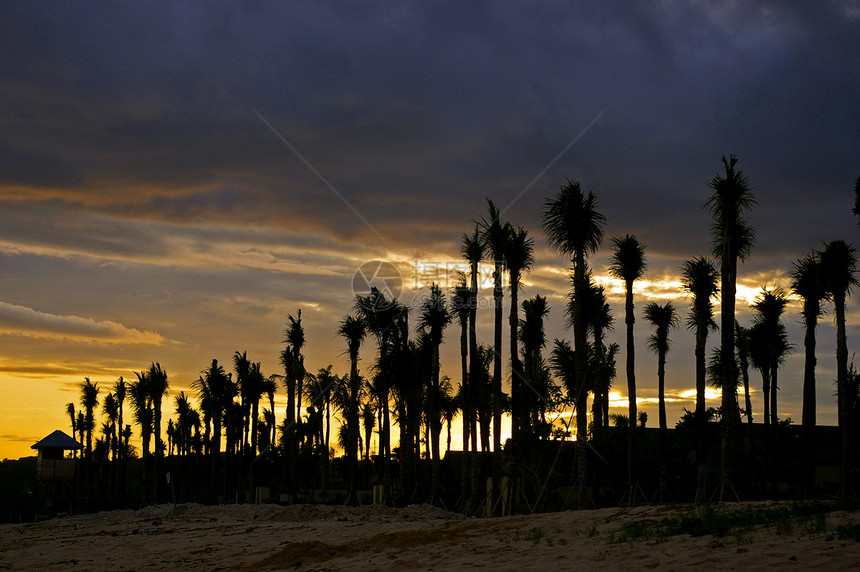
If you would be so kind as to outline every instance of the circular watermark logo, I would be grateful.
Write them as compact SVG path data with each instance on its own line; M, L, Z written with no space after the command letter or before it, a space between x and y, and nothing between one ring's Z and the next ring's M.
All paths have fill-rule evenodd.
M401 296L403 285L402 277L397 267L389 262L381 260L374 260L363 263L359 266L352 279L352 293L358 299L360 303L375 311L384 310L398 300ZM374 294L374 289L378 291L379 295Z

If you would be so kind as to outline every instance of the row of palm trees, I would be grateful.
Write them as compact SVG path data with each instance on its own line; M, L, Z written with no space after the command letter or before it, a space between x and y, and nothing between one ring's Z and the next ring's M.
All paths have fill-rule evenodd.
M599 437L609 424L609 392L616 375L616 360L621 347L604 339L615 323L603 288L595 282L587 261L603 244L605 220L595 195L569 179L545 204L541 224L551 246L572 261L572 286L564 310L574 341L554 339L548 358L544 321L550 310L541 295L519 302L521 280L534 264L534 242L525 229L504 220L498 207L489 199L486 213L461 240L461 252L470 270L449 294L433 283L418 312L415 338L411 337L408 307L376 289L355 297L352 310L337 325L349 359L349 374L338 377L329 366L309 375L304 364L305 336L300 313L288 316L281 361L284 373L266 377L245 353L235 353L230 374L215 359L193 384L200 410L195 409L184 391L175 398L176 421L168 421L168 449L183 458L196 453L209 458L210 492L226 492L225 471L247 476L251 460L262 451L278 450L288 466L286 490L297 490L302 483L298 460L307 446L322 460L324 483L330 457L331 409L339 423L338 440L346 455L350 499L356 500L358 457L369 457L373 427L378 433L378 478L388 496L395 481L391 432L393 419L399 427L399 490L414 490L419 478L422 441L432 464L428 498L438 500L441 494L441 428L461 413L464 457L460 491L463 506L472 511L485 499L479 492L484 452L493 451L492 475L501 473L501 416L510 414L512 452L520 455L530 441L570 435L556 420L562 408L574 408L577 440L577 479L582 486L588 478L585 440ZM765 425L777 425L778 370L791 348L782 319L788 298L783 288L764 289L753 305L754 321L747 329L735 321L735 292L738 263L750 256L756 235L744 216L757 204L735 156L722 157L723 169L709 184L712 194L705 204L712 217L712 260L703 255L686 261L680 270L683 289L692 301L685 325L695 334L697 460L705 459L703 434L708 416L705 397L708 377L721 392L721 488L726 495L732 490L731 450L737 446L741 410L750 424L753 419L748 377L750 365L762 374ZM857 280L855 250L842 240L800 257L792 272L791 291L803 300L805 364L803 398L804 452L811 460L815 410L815 329L825 301L834 302L837 329L839 423L843 433L843 487L847 483L849 454L847 348L845 342L845 299ZM105 399L105 441L114 461L128 455L130 426L122 430L122 404L127 393L141 434L142 455L158 476L166 449L161 437L161 402L168 389L167 373L155 362L128 385L120 379ZM634 235L613 236L609 274L625 284L625 367L628 401L627 467L628 493L634 501L638 488L635 458L637 410L634 341L634 283L647 272L645 249ZM642 315L653 328L647 345L657 356L661 470L666 471L665 371L671 331L681 320L673 303L648 302ZM493 264L494 346L477 344L478 267L483 261ZM461 382L454 400L450 381L441 376L439 348L451 323L460 325ZM98 403L98 387L87 379L81 387L81 414L68 404L73 429L86 436L85 457L91 460L94 410ZM376 352L369 378L362 376L359 366L361 347L372 336ZM281 385L287 392L287 406L278 440L274 398ZM510 299L508 351L502 346L505 271ZM719 329L720 343L708 361L706 351L709 333ZM502 365L510 363L510 395L502 392ZM159 499L158 478L144 489ZM718 297L721 307L719 328L714 319L714 302ZM744 408L738 405L738 386L744 386ZM260 414L260 402L266 395L270 406ZM588 395L592 396L590 428L588 424ZM238 475L232 485L247 485Z

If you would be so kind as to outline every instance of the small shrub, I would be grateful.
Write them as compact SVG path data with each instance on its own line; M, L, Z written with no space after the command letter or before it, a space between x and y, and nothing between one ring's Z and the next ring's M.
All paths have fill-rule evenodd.
M836 528L837 537L842 540L853 540L856 542L860 542L860 523L855 523L853 524L841 524Z

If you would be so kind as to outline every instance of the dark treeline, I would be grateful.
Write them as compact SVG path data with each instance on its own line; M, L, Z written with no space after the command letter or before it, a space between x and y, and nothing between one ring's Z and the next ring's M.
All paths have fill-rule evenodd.
M71 431L84 446L81 465L90 497L103 507L169 502L375 502L393 503L432 502L473 514L665 500L706 500L857 492L857 474L853 472L860 407L860 376L849 363L845 332L846 299L857 282L855 249L843 240L832 240L796 259L789 288L764 287L752 307L752 324L737 323L735 295L739 265L754 251L755 234L746 217L757 202L733 155L711 181L703 203L711 221L710 249L702 236L703 252L677 269L690 309L650 301L637 313L633 285L647 274L647 250L633 234L609 237L612 250L609 274L625 284L624 345L606 343L607 332L619 326L623 316L613 316L604 289L595 282L589 260L603 246L605 219L596 196L569 179L544 205L542 227L550 243L571 266L571 288L562 310L573 339L548 339L543 325L551 309L542 295L519 300L521 281L534 264L534 242L527 230L505 220L493 201L460 241L461 254L470 267L448 292L434 283L419 304L411 308L376 287L355 296L352 307L334 327L350 363L347 374L333 373L332 366L306 371L301 310L287 318L279 373L267 375L243 352L234 353L231 365L212 360L192 385L192 395L182 392L168 400L168 373L157 363L107 388L85 379L78 404L67 404ZM803 419L799 428L778 416L779 368L793 349L784 324L789 292L802 299L804 329ZM682 323L695 338L696 403L671 430L667 425L664 382L672 335ZM836 323L838 432L815 426L816 321L831 303ZM646 414L637 410L634 343L637 317L644 318L658 380L658 429L648 429ZM493 265L493 346L479 344L476 329L479 293L478 266L484 261ZM623 352L628 414L609 415L609 393L618 376L617 360ZM441 374L440 343L460 341L459 381ZM765 410L754 413L749 390L756 371L761 376ZM452 423L460 417L463 451L450 452ZM721 391L720 407L708 408L705 397L709 385ZM815 470L831 464L839 469L831 484ZM502 443L502 417L510 418L511 437ZM286 411L276 411L276 396L286 394ZM503 373L510 370L510 393L503 392ZM712 334L720 340L708 356L707 343ZM135 431L141 439L139 452L129 441ZM854 212L860 216L860 178ZM720 303L720 324L715 323L715 304ZM505 327L510 346L502 347ZM335 442L344 455L335 457Z

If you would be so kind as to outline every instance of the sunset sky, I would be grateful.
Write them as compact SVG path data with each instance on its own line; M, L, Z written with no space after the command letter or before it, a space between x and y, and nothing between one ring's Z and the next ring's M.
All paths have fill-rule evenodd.
M677 289L682 261L710 252L710 215L702 208L723 154L736 153L760 203L748 217L758 236L752 256L739 270L739 321L750 324L748 306L762 286L784 285L797 257L836 238L860 245L857 219L852 214L854 180L860 175L860 1L828 2L414 2L199 3L3 2L0 35L0 458L32 454L28 446L57 428L70 432L64 404L79 401L79 386L86 375L103 387L159 361L168 371L172 394L187 388L214 357L230 367L234 350L244 351L268 373L278 373L286 316L301 309L306 332L305 367L348 371L336 324L352 307L353 274L367 260L389 260L402 272L404 303L427 290L414 287L435 279L451 290L445 269L458 266L460 238L486 211L487 196L535 237L536 264L519 296L547 295L551 309L548 337L569 337L562 313L569 263L549 247L539 225L545 202L569 177L597 195L608 235L634 233L645 245L650 269L637 292L637 378L640 398L656 398L656 357L645 348L649 329L640 313L648 299L675 298L685 316L689 305ZM693 336L683 328L673 331L668 365L669 423L694 404ZM797 301L784 317L795 351L780 374L780 416L800 421L803 340ZM830 312L819 326L818 423L835 424L835 335ZM446 332L442 371L459 383L458 334L454 326ZM608 282L617 323L609 341L623 342L623 292ZM848 307L848 354L855 352L860 312L854 299ZM606 276L609 240L591 261L597 276ZM492 341L491 311L481 312L480 339ZM375 348L370 340L363 346L361 370L369 374ZM754 414L761 421L761 380L754 372ZM615 389L626 395L622 349ZM657 426L656 406L646 400L652 426Z

